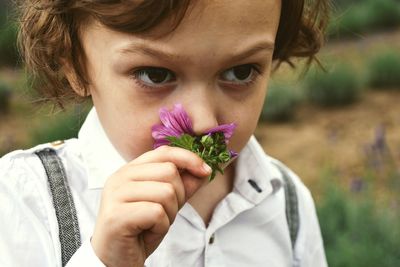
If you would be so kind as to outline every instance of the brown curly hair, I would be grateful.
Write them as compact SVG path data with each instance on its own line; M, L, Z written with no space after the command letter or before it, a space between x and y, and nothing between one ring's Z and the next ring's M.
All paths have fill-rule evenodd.
M27 68L33 74L35 88L48 100L53 100L62 107L64 102L72 98L76 100L80 98L72 89L63 69L65 63L72 67L77 80L75 86L83 89L84 93L88 95L88 81L85 69L85 59L83 49L79 37L80 31L89 18L94 18L106 26L114 30L129 33L140 33L150 30L168 18L174 20L170 32L177 27L183 18L192 0L68 0L25 0L18 3L20 14L20 29L18 37L18 46ZM273 59L277 67L284 61L294 66L290 60L294 57L301 57L308 58L308 63L312 62L323 43L323 33L326 27L329 15L329 0L282 0L282 5L280 21L275 43Z

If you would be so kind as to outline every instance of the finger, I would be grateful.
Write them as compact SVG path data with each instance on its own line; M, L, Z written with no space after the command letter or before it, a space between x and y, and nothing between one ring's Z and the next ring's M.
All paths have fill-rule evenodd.
M162 146L156 149L145 153L129 163L134 165L146 163L157 162L171 162L175 164L179 169L185 169L192 173L195 176L202 177L206 177L211 174L211 169L199 156L192 152L188 150L182 148L166 146Z
M117 229L126 229L127 233L121 233L124 234L128 234L131 236L137 236L145 231L149 231L152 235L153 238L160 237L162 238L167 232L170 226L170 223L166 212L161 204L152 202L131 202L121 205L119 208L116 215L118 219L117 221L120 225ZM152 239L153 243L155 239ZM150 240L144 240L149 242Z
M115 191L116 197L119 202L127 203L132 202L152 202L161 204L166 212L168 216L170 224L172 224L175 218L179 208L177 196L175 189L172 184L160 182L147 181L145 182L131 182L123 185Z
M179 206L183 205L185 201L185 189L183 184L178 170L176 166L172 163L168 162L162 163L150 163L139 165L127 165L121 169L111 177L107 181L105 188L112 191L117 190L120 186L124 186L131 182L137 181L150 181L157 182L170 183L174 187Z

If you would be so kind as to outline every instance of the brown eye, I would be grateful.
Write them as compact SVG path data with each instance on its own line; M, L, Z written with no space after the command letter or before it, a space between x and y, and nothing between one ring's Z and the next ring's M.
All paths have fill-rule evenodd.
M134 73L135 77L141 81L142 82L151 85L155 85L173 81L174 79L174 74L170 71L164 68L160 68L150 67L149 68L145 68L138 71Z
M252 71L252 70L251 66L247 65L244 65L233 68L233 70L235 75L238 79L243 80L249 77Z
M233 82L237 82L241 83L246 82L250 79L251 79L253 75L254 67L249 64L245 64L247 65L242 65L234 67L225 71L222 75L226 81Z

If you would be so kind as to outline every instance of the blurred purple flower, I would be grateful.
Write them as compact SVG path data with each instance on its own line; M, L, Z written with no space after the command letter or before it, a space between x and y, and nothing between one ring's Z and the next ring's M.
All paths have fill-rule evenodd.
M386 141L385 127L381 124L376 127L374 140L372 144L367 144L364 148L367 159L369 166L376 170L381 170L385 167L385 163L391 162L392 158L389 147Z
M162 124L157 124L152 127L152 137L155 139L154 148L164 145L168 145L170 143L167 139L168 136L172 136L179 137L184 134L195 135L190 117L188 115L181 104L175 104L173 109L169 111L165 108L160 108L160 119ZM235 122L230 124L225 124L217 126L206 131L203 135L207 134L212 135L213 133L222 132L225 138L225 141L227 144L233 133L236 127ZM230 151L231 156L237 156L237 153L233 151Z
M380 125L376 128L375 133L375 139L373 144L372 145L373 150L378 153L384 153L386 149L386 142L385 127L382 125Z
M364 181L360 178L357 177L357 178L352 179L350 184L350 188L351 192L358 193L362 191L364 189L365 185Z

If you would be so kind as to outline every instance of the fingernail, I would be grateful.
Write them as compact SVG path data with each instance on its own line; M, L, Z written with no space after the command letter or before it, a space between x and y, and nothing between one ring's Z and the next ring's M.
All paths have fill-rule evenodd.
M210 166L207 164L205 163L204 162L202 167L205 172L206 174L207 172L207 174L212 172L212 170Z

